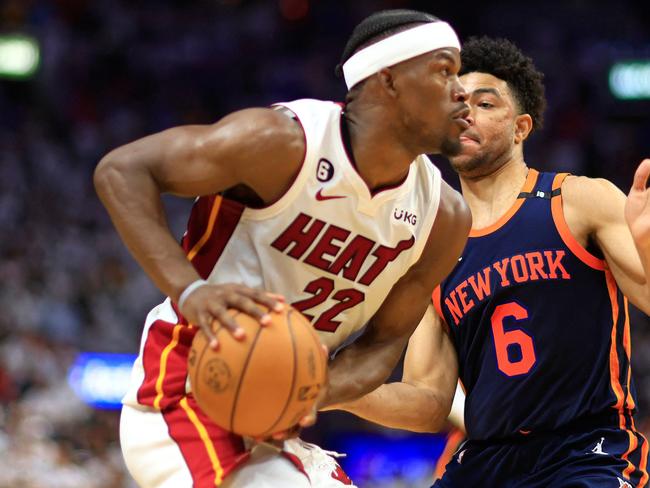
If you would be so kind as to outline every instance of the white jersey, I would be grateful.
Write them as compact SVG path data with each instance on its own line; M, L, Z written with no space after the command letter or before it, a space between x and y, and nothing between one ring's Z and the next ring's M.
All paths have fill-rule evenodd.
M394 285L420 257L431 230L439 205L441 178L439 171L426 156L419 156L411 165L407 178L398 185L373 194L358 173L346 150L341 131L342 105L331 102L306 99L278 105L291 111L302 126L306 142L306 152L302 166L290 188L279 200L267 207L254 209L220 196L200 197L195 203L183 242L184 249L200 275L213 283L237 283L282 294L292 304L311 320L323 343L332 351L366 324L376 312ZM169 372L170 367L156 366L152 372L147 372L141 356L163 357L174 336L180 356L191 343L192 334L185 335L184 331L158 325L159 334L169 335L169 341L150 338L152 324L181 322L169 300L151 313L145 326L140 357L135 365L133 394L126 397L135 403L136 390L141 403L147 397L160 397L162 390L161 370ZM145 377L149 377L150 393L143 392ZM180 384L183 373L179 371L175 382Z

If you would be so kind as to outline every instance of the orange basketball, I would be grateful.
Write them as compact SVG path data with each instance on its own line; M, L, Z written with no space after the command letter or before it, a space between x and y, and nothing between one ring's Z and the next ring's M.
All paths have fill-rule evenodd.
M287 305L283 312L271 312L272 323L261 327L256 319L236 310L228 310L246 333L246 339L238 342L223 326L217 326L216 333L220 345L217 351L210 349L206 336L200 330L195 336L188 360L189 376L193 394L200 407L215 423L232 432L247 436L266 436L292 427L310 411L326 378L327 361L321 349L321 342L308 320L298 311Z

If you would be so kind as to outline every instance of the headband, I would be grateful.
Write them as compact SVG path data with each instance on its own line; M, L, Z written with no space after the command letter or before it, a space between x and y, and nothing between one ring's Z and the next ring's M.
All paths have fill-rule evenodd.
M460 42L453 28L447 22L437 21L428 23L400 32L373 44L355 53L343 65L343 71L346 84L349 89L361 81L384 68L434 50L446 47L454 47L460 50Z

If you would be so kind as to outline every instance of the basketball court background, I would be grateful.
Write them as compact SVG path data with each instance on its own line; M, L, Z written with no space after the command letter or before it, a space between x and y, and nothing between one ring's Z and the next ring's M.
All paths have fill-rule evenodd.
M452 22L462 38L485 34L510 38L530 56L545 74L549 103L545 128L527 143L526 161L540 170L558 170L608 178L627 192L637 163L650 154L650 14L642 1L556 2L482 2L274 0L141 0L5 0L0 3L0 355L0 487L132 487L123 467L117 443L117 412L106 408L119 392L119 379L130 356L108 356L104 353L134 354L147 310L162 298L122 246L92 188L92 170L101 156L118 145L174 125L212 122L235 109L304 97L343 100L344 82L332 73L353 26L368 13L384 8L418 8ZM376 428L343 413L322 414L318 426L305 433L307 438L350 454L344 466L361 487L428 487L435 460L442 447L440 436L418 436ZM633 311L634 368L640 399L639 429L650 435L650 330L647 317ZM167 201L174 232L181 237L190 202ZM442 159L439 164L448 181L457 183Z

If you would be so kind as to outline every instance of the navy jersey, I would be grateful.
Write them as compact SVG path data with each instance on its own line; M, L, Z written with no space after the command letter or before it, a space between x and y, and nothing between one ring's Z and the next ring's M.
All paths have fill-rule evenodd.
M635 395L630 366L630 336L627 300L619 290L606 262L584 249L569 232L562 210L561 184L566 174L539 173L531 168L524 187L513 207L494 225L471 233L465 250L456 267L434 293L434 304L448 326L458 354L460 379L466 391L465 420L469 439L479 440L501 439L557 429L579 419L594 415L613 419L614 427L629 431L630 443L635 442L632 414L635 409Z

